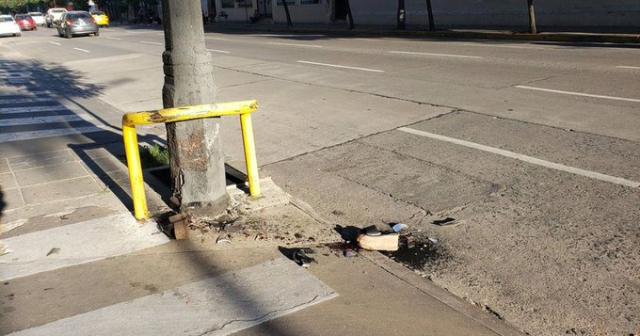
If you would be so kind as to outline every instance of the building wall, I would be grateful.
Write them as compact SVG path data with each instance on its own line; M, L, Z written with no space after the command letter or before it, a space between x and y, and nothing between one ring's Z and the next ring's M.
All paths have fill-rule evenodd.
M332 11L331 6L331 0L319 0L317 4L304 4L302 0L289 0L289 10L293 23L330 23ZM283 5L276 5L276 0L273 0L273 17L274 23L286 23L286 14ZM291 2L295 2L292 5Z
M215 0L216 7L218 16L216 18L216 22L223 22L227 21L232 22L248 22L251 20L249 18L254 16L257 6L257 0L246 0L245 3L247 3L247 7L241 6L238 1ZM223 7L223 2L233 3L233 7ZM226 13L228 17L226 19L220 15L222 12Z
M534 0L537 21L540 26L573 27L593 26L610 27L637 27L640 31L640 0L617 0L613 1L597 0ZM436 24L441 27L473 27L526 26L528 21L526 0L431 0ZM355 24L396 25L397 0L350 0ZM405 0L406 16L407 24L426 24L426 0Z
M550 27L614 27L637 28L640 32L640 0L534 0L538 25ZM526 27L528 23L527 0L432 0L432 4L436 25L440 27ZM356 25L396 25L397 0L349 0ZM294 23L329 23L332 19L332 5L334 0L319 0L319 4L302 4L303 0L289 0L290 13ZM406 23L410 25L427 25L426 0L405 0L406 16ZM253 16L257 7L257 0L252 0L252 8L221 8L221 2L227 0L216 0L216 8L229 14L228 21L248 21L249 17ZM277 24L286 22L284 7L273 0L273 19ZM217 21L225 21L219 17Z

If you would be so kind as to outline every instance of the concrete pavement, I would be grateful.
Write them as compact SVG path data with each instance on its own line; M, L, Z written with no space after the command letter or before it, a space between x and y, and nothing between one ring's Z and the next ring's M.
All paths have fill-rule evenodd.
M315 246L317 261L309 272L283 256L277 246L291 243L266 240L248 246L234 240L229 247L205 240L171 241L158 229L155 222L137 223L131 215L126 169L122 161L121 137L115 123L122 112L98 99L101 89L82 82L83 78L61 67L46 65L0 48L0 70L8 75L0 86L0 154L1 245L0 266L0 334L16 335L226 335L238 332L265 335L323 334L346 332L355 328L369 335L413 335L427 332L433 335L520 335L515 329L474 307L433 286L425 286L421 277L379 256L344 258L341 250L333 250L323 245ZM267 228L277 224L284 233L275 230L265 234L296 237L301 232L314 236L317 243L324 242L321 231L333 232L332 228L292 205L278 210L260 209L261 225ZM160 195L163 191L158 182L148 186L152 212L165 208ZM142 140L151 143L163 140L142 131ZM332 241L340 240L334 232Z
M453 41L375 37L349 37L318 33L312 34L245 32L207 34L207 44L215 63L220 101L258 98L261 107L255 118L259 159L263 175L271 175L284 189L308 202L330 222L360 226L400 221L409 223L414 234L422 239L436 238L437 253L416 260L399 254L398 261L425 273L435 283L535 335L555 335L564 333L619 334L636 332L640 299L633 271L640 261L637 251L638 191L634 186L638 178L638 70L636 46L583 43L518 43L503 41ZM59 39L44 31L5 43L9 48L60 70L69 69L80 83L99 88L97 99L74 99L93 106L104 104L126 110L154 109L160 106L162 34L158 31L141 29L106 29L100 38ZM242 167L236 120L223 124L227 162ZM432 224L448 217L455 219L452 226L441 226ZM605 181L618 179L630 181L631 187ZM161 137L163 129L148 129L149 134ZM104 120L117 119L101 113Z

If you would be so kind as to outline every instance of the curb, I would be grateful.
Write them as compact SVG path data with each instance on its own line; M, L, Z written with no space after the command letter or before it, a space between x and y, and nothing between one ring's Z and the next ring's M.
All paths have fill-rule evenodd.
M367 259L401 280L428 295L433 297L451 308L467 317L476 321L497 334L503 336L524 336L526 334L518 330L507 322L494 317L452 294L444 289L437 286L432 282L424 279L400 264L391 260L379 252L363 250L359 252L361 256Z
M373 36L385 36L448 39L487 39L529 41L577 42L610 43L640 43L640 34L616 34L582 33L562 33L554 32L533 34L527 33L505 32L467 31L458 31L446 30L430 32L431 31L393 30L357 29L353 30L339 29L332 27L289 27L278 25L269 26L263 25L233 25L229 26L224 24L219 25L213 24L205 26L205 32L233 32L250 31L273 32L304 33L327 33L344 36L360 36L364 35Z

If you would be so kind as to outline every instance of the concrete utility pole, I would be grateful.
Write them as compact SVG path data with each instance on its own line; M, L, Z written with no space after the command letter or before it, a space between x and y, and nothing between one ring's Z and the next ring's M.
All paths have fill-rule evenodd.
M432 5L431 0L426 0L427 9L428 17L429 30L432 31L434 31L435 30L435 26L433 14Z
M187 209L197 215L216 215L226 208L227 202L224 160L220 136L220 126L217 119L210 118L167 124L167 141L169 150L174 199L182 211ZM213 103L215 95L212 64L209 53L205 46L200 0L163 0L163 14L166 50L163 54L164 72L163 103L165 108L192 105Z
M534 7L533 0L527 0L528 4L528 10L530 29L530 33L532 34L536 34L537 32L537 28L535 15L535 11Z

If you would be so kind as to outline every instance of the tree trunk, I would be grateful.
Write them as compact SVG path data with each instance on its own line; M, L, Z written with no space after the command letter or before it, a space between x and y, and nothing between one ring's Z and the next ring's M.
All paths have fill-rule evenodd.
M349 29L352 30L354 29L354 21L352 13L350 6L349 0L345 0L345 4L347 11L347 18L349 26Z
M282 0L286 16L287 22L287 26L291 27L292 26L292 22L289 9L287 2L289 0Z
M435 24L433 16L432 5L431 0L426 0L428 17L428 22L430 32L435 30Z
M397 17L397 29L402 30L406 29L405 18L405 1L403 0L398 0Z
M224 161L220 137L220 126L217 118L208 118L167 124L167 141L169 149L174 201L179 204L180 209L198 215L217 215L227 207L226 183ZM165 77L163 91L163 103L165 108L200 104L213 103L215 95L212 64L209 53L205 46L200 0L163 0L163 16L166 49L163 55Z
M530 31L531 34L537 34L537 28L535 15L535 11L534 7L533 0L527 0L528 2L528 11Z

